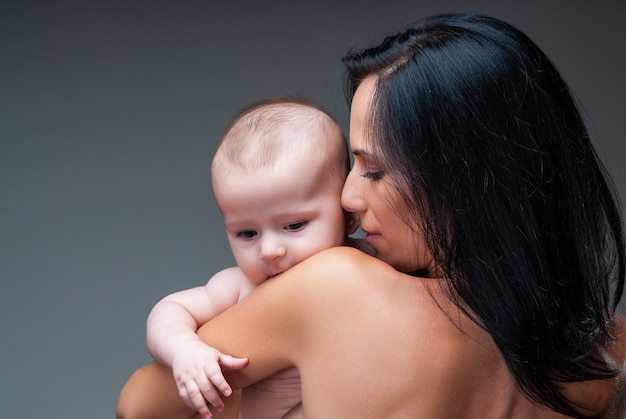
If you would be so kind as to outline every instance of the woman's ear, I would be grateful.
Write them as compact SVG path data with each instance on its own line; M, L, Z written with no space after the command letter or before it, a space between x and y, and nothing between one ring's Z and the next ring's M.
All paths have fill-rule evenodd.
M347 235L354 234L360 225L360 220L358 216L358 214L352 212L344 211L345 226L346 234Z

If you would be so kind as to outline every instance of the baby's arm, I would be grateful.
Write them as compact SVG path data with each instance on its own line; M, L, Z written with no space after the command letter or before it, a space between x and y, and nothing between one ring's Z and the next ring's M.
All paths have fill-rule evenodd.
M147 323L147 343L149 351L156 361L172 368L174 376L180 395L188 406L209 417L205 399L219 410L224 407L219 392L226 396L232 394L232 389L225 380L220 367L235 369L244 367L247 363L246 358L236 358L226 355L203 343L196 334L198 327L236 303L243 295L248 293L253 286L238 268L228 268L213 276L206 285L178 292L167 296L157 303L150 313Z
M335 318L354 316L354 310L345 306L344 301L351 302L356 289L353 283L360 284L360 272L352 272L366 265L359 252L349 249L334 248L307 260L262 285L246 299L205 324L198 331L199 336L209 343L228 353L249 357L251 362L246 368L234 371L225 371L233 388L244 388L290 367L299 366L311 351L316 354L315 346L334 346L334 342L329 342L320 331L333 324ZM118 419L152 418L187 419L190 415L189 410L179 397L175 397L176 387L169 368L152 362L134 373L121 391L116 412ZM228 398L225 404L230 404L233 398Z

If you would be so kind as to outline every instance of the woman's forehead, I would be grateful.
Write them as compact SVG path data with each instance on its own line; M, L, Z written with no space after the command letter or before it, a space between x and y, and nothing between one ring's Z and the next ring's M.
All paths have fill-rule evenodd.
M350 143L353 153L364 153L366 150L369 136L367 134L368 132L372 101L374 94L377 80L375 76L367 76L361 83L357 89L353 98L351 109L350 122Z

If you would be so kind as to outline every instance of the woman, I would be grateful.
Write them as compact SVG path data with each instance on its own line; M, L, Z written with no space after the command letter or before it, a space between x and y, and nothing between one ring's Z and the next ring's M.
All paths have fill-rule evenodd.
M615 310L621 296L625 278L624 241L620 209L567 86L545 55L523 34L504 22L478 14L434 16L370 49L346 56L348 97L351 101L350 140L355 162L343 190L342 205L359 215L376 259L347 247L324 251L258 288L251 296L199 330L200 337L228 354L249 357L249 366L228 376L232 386L245 386L293 365L301 371L304 417L497 417L625 417L626 322ZM135 417L149 409L166 416L190 414L176 398L171 373L153 364L136 373L123 391L118 408L119 417ZM161 389L149 388L156 381Z

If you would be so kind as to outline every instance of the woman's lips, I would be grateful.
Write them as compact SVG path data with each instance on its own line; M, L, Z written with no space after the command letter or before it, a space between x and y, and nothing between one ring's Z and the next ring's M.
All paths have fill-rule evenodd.
M373 246L378 239L380 238L380 234L368 233L366 233L365 240L368 245Z

